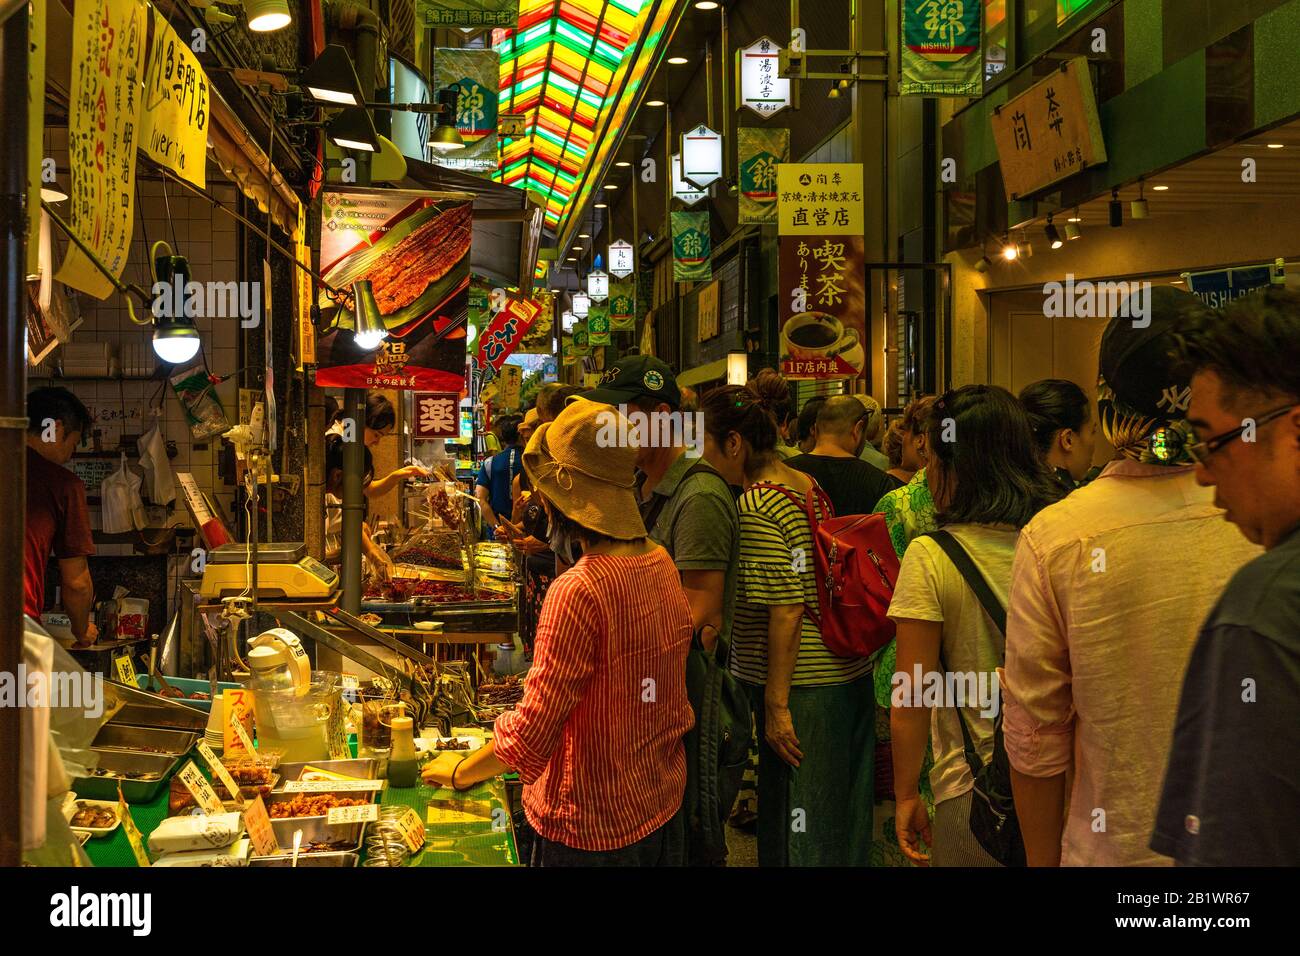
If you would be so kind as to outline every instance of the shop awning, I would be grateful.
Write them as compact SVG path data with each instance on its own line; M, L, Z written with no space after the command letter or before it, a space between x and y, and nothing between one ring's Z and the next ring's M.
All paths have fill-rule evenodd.
M407 176L395 185L405 188L472 193L474 222L471 250L472 271L526 291L530 290L533 282L533 265L536 259L544 222L543 207L524 190L407 157Z
M724 358L719 360L701 365L688 370L677 376L677 382L679 386L690 386L726 377L728 370L728 360Z

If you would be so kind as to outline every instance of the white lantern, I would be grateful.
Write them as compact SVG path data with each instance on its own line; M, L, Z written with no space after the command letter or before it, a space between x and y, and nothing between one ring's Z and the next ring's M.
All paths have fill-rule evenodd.
M564 334L571 333L578 320L573 311L566 310L561 317L561 327Z
M708 192L689 183L683 178L681 153L672 155L672 189L674 197L689 205L694 205L708 196Z
M587 274L587 292L591 300L598 302L608 299L609 293L609 277L605 272L598 270Z
M608 249L610 265L609 273L621 279L631 275L635 269L633 245L625 241L620 240L611 244Z
M790 79L780 77L779 62L782 48L766 37L761 37L758 41L741 51L741 104L765 118L790 105Z
M722 135L702 124L682 135L682 175L690 183L704 190L722 176Z
M590 298L587 294L577 293L572 298L572 311L575 316L580 319L586 318L589 312L590 304Z

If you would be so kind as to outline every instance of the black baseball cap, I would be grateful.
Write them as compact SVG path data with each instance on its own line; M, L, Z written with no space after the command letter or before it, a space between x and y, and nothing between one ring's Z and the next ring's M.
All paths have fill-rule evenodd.
M1119 403L1137 413L1163 422L1185 418L1190 387L1190 375L1174 355L1175 343L1174 333L1187 322L1205 314L1207 308L1196 295L1167 285L1158 285L1130 295L1121 309L1110 321L1102 335L1099 358L1099 374Z
M601 377L595 388L575 397L616 406L629 403L643 397L666 403L674 410L680 408L681 396L674 372L668 364L654 356L630 355L617 360Z

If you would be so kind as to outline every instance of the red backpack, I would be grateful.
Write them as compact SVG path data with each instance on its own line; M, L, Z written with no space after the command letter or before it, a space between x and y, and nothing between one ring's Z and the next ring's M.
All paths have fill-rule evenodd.
M774 489L793 501L807 516L813 533L815 569L820 615L807 606L807 611L818 625L824 645L835 655L850 658L871 656L895 637L895 623L887 614L898 577L900 565L883 514L866 514L818 519L814 501L820 502L822 514L834 515L833 507L824 491L813 480L813 486L802 500L791 490L777 484L759 483L751 487Z

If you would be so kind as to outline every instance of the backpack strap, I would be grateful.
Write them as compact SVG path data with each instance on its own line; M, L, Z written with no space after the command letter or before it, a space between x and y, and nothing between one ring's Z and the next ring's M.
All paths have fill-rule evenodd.
M945 530L939 530L921 535L934 539L961 575L999 631L1005 636L1006 624L1006 612L969 554L951 533ZM964 744L965 756L973 776L978 776L983 766L968 730L960 708L956 708ZM940 665L944 671L948 670L943 660L941 642L940 655ZM997 721L1001 720L1000 708Z
M747 490L760 489L770 489L780 493L803 511L808 520L814 551L817 546L817 531L820 521L833 516L834 512L827 496L812 476L808 476L811 483L810 489L802 498L794 491L782 485L769 482L757 482L749 486ZM805 602L804 609L820 630L821 624L821 615ZM823 519L818 519L815 502L820 502Z
M649 508L643 516L643 521L648 535L653 530L661 513L672 496L659 495L655 494ZM713 474L721 481L728 490L728 495L731 496L730 487L720 473L701 458L701 459L689 467L679 482L678 487L693 475L698 474Z

